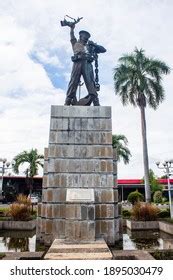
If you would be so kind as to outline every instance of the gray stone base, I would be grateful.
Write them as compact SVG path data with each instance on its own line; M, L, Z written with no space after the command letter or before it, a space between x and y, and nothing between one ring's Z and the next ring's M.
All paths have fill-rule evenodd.
M45 151L42 203L38 207L37 239L42 240L46 243L51 243L55 238L81 242L86 241L90 242L98 238L104 238L108 244L114 244L119 238L118 192L116 188L116 176L117 168L112 147L112 131L111 108L107 107L58 106L52 106L51 111L51 115L49 139L49 147Z
M131 230L146 230L155 229L159 229L159 222L157 221L140 221L126 220L126 224L127 228L129 228Z
M36 220L31 220L33 221L0 221L0 230L32 230L36 228Z
M39 260L43 259L45 252L43 251L44 252L39 251L41 252L4 252L5 256L4 255L3 260Z
M164 232L169 234L173 235L173 224L166 222L159 221L159 229Z

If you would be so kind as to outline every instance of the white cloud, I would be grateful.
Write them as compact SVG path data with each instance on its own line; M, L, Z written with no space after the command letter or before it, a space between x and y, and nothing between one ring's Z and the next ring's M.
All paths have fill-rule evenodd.
M37 58L41 63L45 64L49 64L53 66L60 67L62 67L62 65L59 60L57 56L56 55L52 55L48 53L50 52L43 50L44 51L39 50L41 51L36 51L35 54Z

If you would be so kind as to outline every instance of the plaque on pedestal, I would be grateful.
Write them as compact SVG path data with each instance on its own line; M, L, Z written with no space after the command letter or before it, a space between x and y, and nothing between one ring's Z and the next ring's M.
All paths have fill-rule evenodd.
M92 189L81 189L78 188L74 189L67 189L66 197L66 201L69 202L76 202L74 203L81 202L94 202L94 190Z

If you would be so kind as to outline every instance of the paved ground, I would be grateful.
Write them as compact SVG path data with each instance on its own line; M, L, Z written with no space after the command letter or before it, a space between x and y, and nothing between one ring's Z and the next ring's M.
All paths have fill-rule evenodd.
M128 210L132 209L132 205L130 204L120 204L122 205L122 209L127 209ZM159 209L165 209L169 208L169 205L165 205L167 204L163 205L157 205Z
M55 239L44 258L44 259L49 260L108 260L112 259L112 254L108 247L106 243L103 239L99 239L95 241L88 243L75 243L64 241L66 240Z
M4 204L0 203L0 208L8 208L10 204Z

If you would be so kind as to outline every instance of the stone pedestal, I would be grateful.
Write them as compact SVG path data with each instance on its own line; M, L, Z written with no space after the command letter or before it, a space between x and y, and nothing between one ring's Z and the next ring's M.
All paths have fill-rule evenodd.
M114 244L119 238L118 196L118 192L116 188L116 161L113 160L111 107L58 106L51 106L51 115L49 141L49 146L45 151L45 155L42 202L38 208L38 216L37 239L42 240L46 243L51 243L55 238L81 242L84 241L92 241L98 238L104 238L108 244Z

